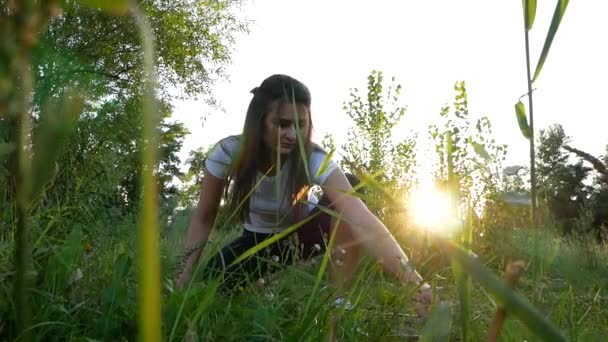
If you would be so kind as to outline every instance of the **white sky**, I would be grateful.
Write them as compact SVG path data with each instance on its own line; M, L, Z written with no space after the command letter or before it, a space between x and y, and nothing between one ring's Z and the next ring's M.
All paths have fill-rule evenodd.
M521 1L453 0L383 0L365 1L307 0L254 0L243 8L243 16L254 21L249 34L238 36L232 63L227 70L231 81L216 84L214 95L222 102L225 112L210 112L202 102L190 101L175 102L175 118L185 123L191 132L185 143L182 156L186 156L190 150L213 143L226 135L240 132L251 95L249 91L272 73L284 73L300 79L310 88L313 96L312 113L316 142L327 132L334 134L338 146L343 143L349 122L342 108L352 86L365 90L366 78L372 69L382 70L386 80L394 75L404 88L401 99L408 108L401 130L418 130L425 135L429 121L437 118L442 105L453 102L453 84L463 79L467 85L471 117L486 115L491 119L498 142L509 145L507 163L527 163L528 143L520 133L514 113L514 103L527 91ZM603 154L608 138L606 101L608 97L608 50L605 42L608 35L608 2L604 0L571 1L538 81L534 95L535 124L538 129L554 123L561 123L573 140L573 145L596 155ZM555 6L556 0L539 2L535 24L531 32L532 69L536 66Z

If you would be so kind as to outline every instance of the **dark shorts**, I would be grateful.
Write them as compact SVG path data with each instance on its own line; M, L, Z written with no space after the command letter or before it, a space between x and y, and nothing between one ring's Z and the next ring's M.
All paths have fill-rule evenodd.
M242 235L224 247L215 255L211 259L205 267L204 273L206 277L220 277L220 290L224 293L229 293L247 284L253 283L268 273L276 271L287 265L292 264L300 260L307 260L325 252L331 233L332 216L315 208L309 215L317 215L302 226L295 232L274 242L250 257L236 264L231 265L240 255L265 240L277 234L271 234L255 233L247 230L243 231ZM319 205L326 205L323 200Z

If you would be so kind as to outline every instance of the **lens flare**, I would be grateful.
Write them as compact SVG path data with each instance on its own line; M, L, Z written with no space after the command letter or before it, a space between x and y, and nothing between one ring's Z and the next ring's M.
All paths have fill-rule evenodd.
M459 229L459 225L455 211L448 194L440 191L431 186L424 186L419 188L413 193L411 205L409 209L410 215L415 225L422 229L435 233L448 235Z

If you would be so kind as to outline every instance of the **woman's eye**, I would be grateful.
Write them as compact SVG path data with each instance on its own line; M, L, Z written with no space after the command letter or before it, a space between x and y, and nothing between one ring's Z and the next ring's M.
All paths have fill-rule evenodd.
M293 124L294 128L298 128L302 129L305 127L306 123L306 121L299 121L296 127L296 123L295 122L287 121L279 121L275 124L281 128L288 128L292 126Z

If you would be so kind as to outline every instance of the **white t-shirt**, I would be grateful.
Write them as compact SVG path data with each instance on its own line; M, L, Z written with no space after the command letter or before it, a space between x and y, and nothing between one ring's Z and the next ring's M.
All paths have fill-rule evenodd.
M285 193L289 176L290 163L288 159L276 176L264 176L259 170L255 181L260 183L251 196L249 203L250 208L249 215L249 222L243 223L246 230L261 233L267 233L278 232L288 227L293 223L288 212L290 206L288 197ZM226 179L233 158L239 147L239 136L230 136L215 144L207 156L206 167L211 174L222 179ZM330 160L319 174L320 168L328 155L320 150L314 149L308 161L309 172L313 185L323 185L329 174L339 167L335 161ZM309 201L316 203L316 198L309 192ZM315 206L311 204L308 208L309 211ZM276 187L279 181L281 186Z

